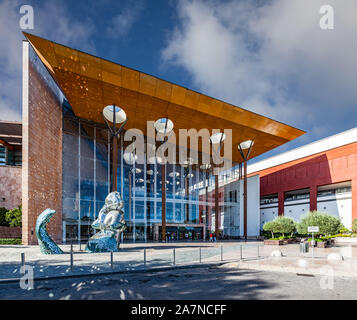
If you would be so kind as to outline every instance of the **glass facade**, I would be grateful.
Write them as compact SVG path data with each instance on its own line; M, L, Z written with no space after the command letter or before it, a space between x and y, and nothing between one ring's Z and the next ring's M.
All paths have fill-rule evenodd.
M212 222L206 217L206 212L214 212L214 177L210 176L204 171L194 166L187 167L171 164L166 164L166 172L159 163L148 163L145 158L143 165L131 160L123 155L123 149L118 149L117 189L123 196L125 217L128 227L123 236L125 240L138 241L161 240L162 208L162 188L166 186L166 214L167 236L173 239L186 239L187 235L191 239L202 238L204 233L203 226L208 230ZM104 203L105 197L111 190L111 181L112 173L110 136L107 129L101 124L90 123L85 120L76 118L69 111L64 111L63 124L63 215L64 239L68 241L81 239L85 241L93 234L90 225L94 220ZM232 197L224 196L225 184L227 184L227 172L219 176L220 188L220 211L224 212L225 203L237 203L236 192L230 190ZM234 180L236 171L230 170L230 178ZM118 145L123 145L121 140Z

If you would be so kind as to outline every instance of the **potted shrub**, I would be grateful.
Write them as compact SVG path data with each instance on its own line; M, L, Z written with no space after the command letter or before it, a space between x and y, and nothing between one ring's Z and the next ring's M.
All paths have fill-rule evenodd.
M308 226L319 226L319 232L315 234L316 238L315 239L318 247L326 247L328 243L328 237L333 234L336 234L342 228L344 228L342 224L338 218L329 214L316 211L312 211L303 216L300 223L297 224L297 231L301 234L308 234ZM318 236L322 236L323 234L325 237L319 240Z

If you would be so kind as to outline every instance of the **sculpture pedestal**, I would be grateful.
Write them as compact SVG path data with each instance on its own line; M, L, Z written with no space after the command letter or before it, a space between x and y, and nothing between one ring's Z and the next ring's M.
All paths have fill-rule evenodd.
M89 240L84 251L93 253L96 252L118 252L117 243L115 235L115 232L106 230L105 232L104 230L97 233L89 239Z

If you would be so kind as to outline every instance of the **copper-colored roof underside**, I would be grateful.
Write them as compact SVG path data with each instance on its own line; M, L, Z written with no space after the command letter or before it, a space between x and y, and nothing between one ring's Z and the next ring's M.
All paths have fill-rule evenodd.
M132 69L82 52L27 33L23 33L57 82L71 105L76 116L97 122L103 123L101 112L106 105L115 104L124 109L128 117L128 121L125 128L136 128L146 132L147 120L155 121L159 118L168 117L174 122L174 129L178 138L178 130L194 128L198 130L202 128L213 129L232 129L233 155L233 161L238 162L243 161L237 149L238 143L248 139L253 139L255 143L251 154L251 158L259 155L296 138L305 132L295 128L213 98Z

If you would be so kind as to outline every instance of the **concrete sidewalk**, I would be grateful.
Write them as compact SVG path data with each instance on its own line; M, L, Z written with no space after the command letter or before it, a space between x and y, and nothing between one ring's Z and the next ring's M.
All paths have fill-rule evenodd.
M343 261L330 261L325 258L297 257L270 257L266 258L263 258L259 260L249 261L243 261L227 263L221 266L227 268L233 268L257 270L276 272L285 272L294 273L300 275L316 275L314 276L330 275L338 277L345 277L357 279L357 259L347 259Z
M151 268L157 268L194 265L227 262L228 266L271 271L283 271L316 274L324 266L332 266L340 276L356 276L357 246L345 244L330 248L314 248L316 260L311 260L311 251L306 254L300 254L298 244L279 246L264 246L262 242L227 242L223 241L218 243L202 242L156 243L125 243L121 247L119 252L113 253L113 270L110 263L110 253L87 253L79 250L79 245L74 246L74 257L73 269L70 268L70 245L59 245L65 253L60 255L42 255L38 246L0 246L0 279L17 279L22 276L20 272L21 262L21 252L25 253L25 264L33 267L35 278L65 277L79 275L103 274L113 272L129 272L144 271ZM345 257L345 261L333 265L326 260L328 253L339 253ZM272 250L282 250L284 258L270 258ZM144 261L144 249L146 253L146 265ZM241 251L243 260L241 262Z

